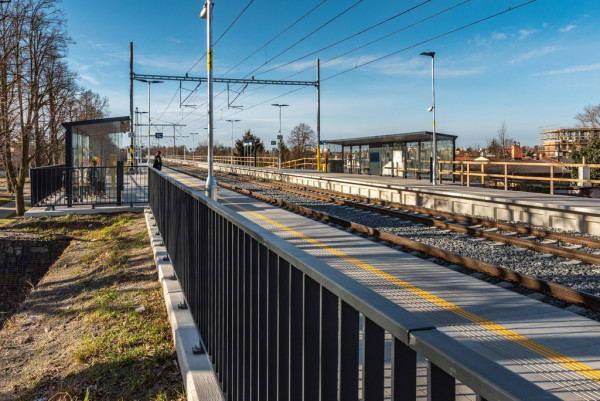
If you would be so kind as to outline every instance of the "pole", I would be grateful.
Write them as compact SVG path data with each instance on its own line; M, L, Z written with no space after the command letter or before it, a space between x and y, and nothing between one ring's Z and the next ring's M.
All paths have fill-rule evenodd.
M176 140L176 127L177 126L173 125L173 158L175 158ZM184 148L185 150L185 147Z
M131 149L134 153L134 140L135 136L134 129L133 104L133 42L130 42L130 125L131 139L130 143ZM131 159L131 167L135 166L134 165L134 155L133 153L130 155Z
M432 86L433 118L433 130L432 134L433 148L433 164L432 169L433 169L432 173L433 185L437 185L437 170L438 166L437 159L437 151L436 128L436 115L435 94L435 90L434 67L434 54L431 58L432 64Z
M149 168L151 164L150 161L150 139L151 123L150 104L150 100L151 88L150 90L151 84L149 80L148 83L148 140L147 138L148 143L147 158L147 164Z
M238 122L242 120L236 119L229 119L225 121L227 121L231 123L231 163L232 168L233 166L233 149L234 145L233 132L233 126L234 122Z
M320 145L320 61L321 60L317 59L317 87L316 85L317 91L317 123L316 127L317 135L317 171L321 171Z
M208 111L207 115L208 125L208 174L205 187L207 196L216 201L216 181L213 174L213 93L213 84L212 82L213 74L212 36L212 0L207 0L205 4L206 8L207 30L207 66L208 106Z
M280 171L281 167L281 161L282 157L281 152L282 154L281 137L281 113L282 105L279 105L279 122L278 141L278 148L279 146L278 153L278 168Z

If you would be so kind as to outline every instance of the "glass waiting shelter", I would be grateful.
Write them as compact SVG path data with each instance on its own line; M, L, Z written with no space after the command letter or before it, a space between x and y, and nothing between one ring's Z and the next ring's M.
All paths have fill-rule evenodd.
M129 135L130 127L129 117L117 117L110 118L62 123L66 130L65 144L66 158L65 162L67 167L87 167L93 165L96 167L112 167L116 166L117 161L126 160L128 149L131 143L131 139Z
M433 133L428 131L417 132L325 141L328 152L329 171L342 173L396 176L407 178L420 178L431 177L431 166L433 158L433 152L432 143ZM438 161L454 161L456 136L436 132L437 152Z

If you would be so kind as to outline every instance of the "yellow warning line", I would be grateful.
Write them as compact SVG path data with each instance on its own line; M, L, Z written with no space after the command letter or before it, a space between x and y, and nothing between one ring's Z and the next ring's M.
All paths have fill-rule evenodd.
M371 265L342 252L306 235L224 198L219 198L232 205L247 212L260 219L323 249L330 253L343 259L375 275L440 307L507 339L586 377L600 384L600 371L554 350L524 336L462 308L435 295L387 273ZM193 187L199 186L182 177L176 178Z

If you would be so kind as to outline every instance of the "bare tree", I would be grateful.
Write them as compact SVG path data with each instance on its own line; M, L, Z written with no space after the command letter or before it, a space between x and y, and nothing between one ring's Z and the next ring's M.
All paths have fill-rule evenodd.
M42 116L44 108L47 104L49 85L45 75L47 64L64 56L69 39L64 29L64 18L56 6L56 0L13 0L3 8L3 15L11 16L2 20L2 31L3 45L8 52L3 52L3 65L7 66L7 70L0 73L0 96L5 105L2 111L3 129L7 134L3 137L1 157L10 186L15 190L16 215L24 215L24 187L29 167L32 162L41 163L39 158L44 146L46 125Z
M311 156L316 146L316 139L315 134L311 127L305 123L301 123L293 128L289 135L288 142L290 153L292 158L301 158Z
M510 150L511 146L514 141L509 135L508 137L507 129L505 120L503 121L500 127L497 132L496 140L503 158L506 158L506 154L510 154Z
M575 119L579 121L581 127L592 128L600 128L600 104L595 106L591 105L586 106L583 112L576 115Z
M88 120L104 118L108 113L109 102L107 97L102 97L98 94L90 90L83 90L78 98L78 109L76 119L79 120Z

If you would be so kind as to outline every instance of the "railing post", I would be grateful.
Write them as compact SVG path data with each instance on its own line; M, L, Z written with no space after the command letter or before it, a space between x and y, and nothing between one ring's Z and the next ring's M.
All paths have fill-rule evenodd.
M504 189L507 190L508 190L508 172L507 165L505 162L504 167Z
M551 163L550 165L550 194L553 195L554 193L554 167Z
M416 399L416 352L396 338L394 338L392 344L392 380L391 385L392 397L392 401L411 401Z
M470 165L471 164L467 163L467 187L470 187Z
M357 352L359 344L359 312L342 300L341 305L340 340L340 351L339 384L340 400L354 401L358 400L358 354Z
M428 368L427 383L427 401L446 401L455 399L455 379L450 375L428 360L427 364Z
M362 357L363 363L363 401L379 401L383 399L384 391L383 392L384 378L384 330L370 319L366 317L364 318L363 353Z
M460 176L461 182L461 186L464 186L464 165L461 161L460 168L461 166Z
M117 205L121 206L122 200L122 192L124 181L124 170L123 161L117 161L116 169L117 179Z
M485 166L483 161L481 164L481 182L482 186L485 186Z

